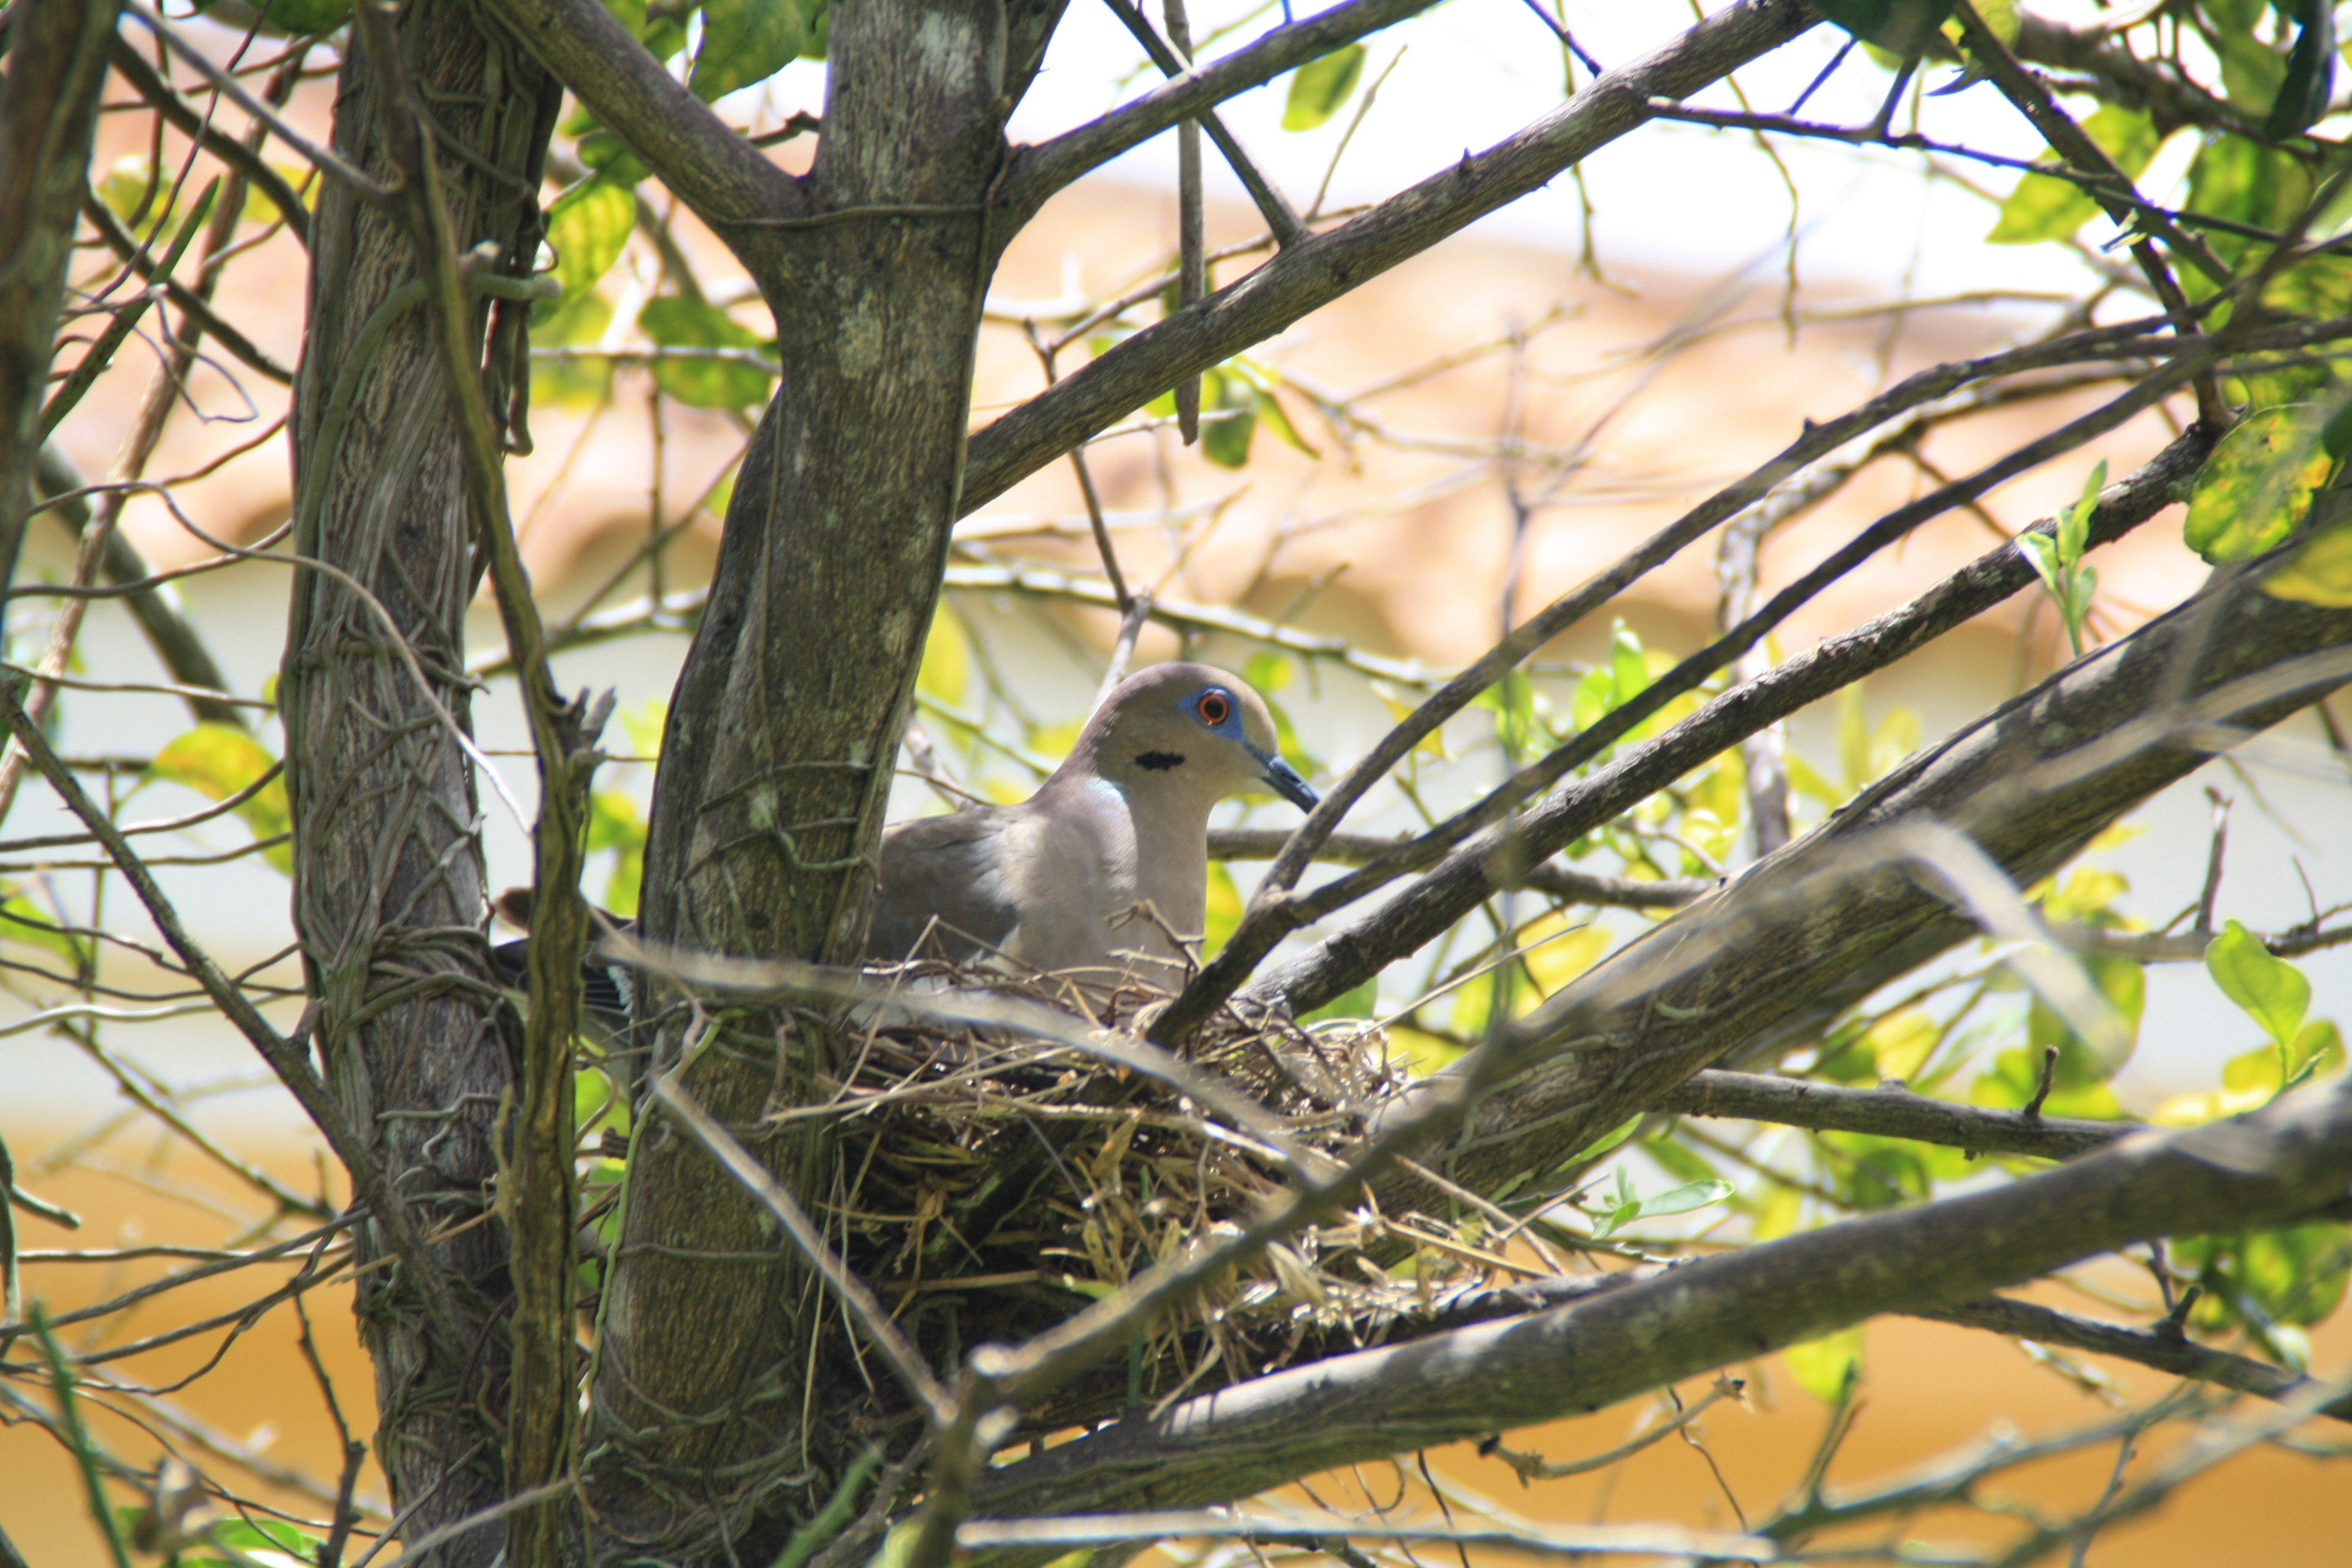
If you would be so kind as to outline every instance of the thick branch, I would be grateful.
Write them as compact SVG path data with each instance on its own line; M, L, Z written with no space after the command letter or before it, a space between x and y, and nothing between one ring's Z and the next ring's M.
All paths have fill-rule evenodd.
M2352 1095L2337 1090L2248 1119L2127 1143L1994 1190L1867 1216L1682 1266L1559 1308L1392 1347L1338 1356L1192 1400L1155 1419L1133 1419L985 1475L978 1494L982 1514L1183 1507L1244 1497L1326 1468L1578 1414L1884 1313L1932 1310L2155 1236L2281 1224L2339 1198L2352 1177Z
M1897 660L2035 582L2026 554L2016 546L2002 544L1915 600L1732 689L1664 734L1560 789L1512 825L1514 855L1539 861L1758 731ZM1417 883L1375 910L1263 977L1244 994L1304 1010L1319 1005L1432 939L1495 890L1511 872L1499 834L1489 833L1457 848ZM2100 544L2120 538L2174 500L2201 466L2214 437L2195 428L2104 496L2090 523L2089 539Z
M797 183L726 124L649 54L605 8L593 0L483 0L483 8L511 32L700 217L727 236L727 221L796 216L804 207Z
M1713 1069L1699 1072L1656 1100L1654 1109L1677 1114L1735 1119L1915 1140L1981 1152L2030 1155L2061 1160L2104 1147L2142 1128L2137 1123L2042 1117L2020 1110L1973 1106L1931 1099L1900 1088L1862 1089L1801 1079Z
M1450 1177L1475 1187L1557 1169L1601 1131L1657 1100L1699 1068L1815 1027L1872 990L1972 935L1997 911L1958 909L1937 878L1920 874L1932 834L1966 838L2018 887L2051 873L2133 806L2226 747L2352 679L2352 610L2315 608L2267 596L2252 581L2260 565L2225 578L2139 633L2083 660L1895 771L1821 828L1611 957L1507 1031L1538 1065L1480 1107L1451 1152Z
M1607 74L1547 119L1410 189L1341 227L1292 246L1250 276L1129 339L973 437L961 500L965 511L976 509L1173 384L1267 337L1528 192L1648 120L1651 98L1681 99L1813 26L1816 18L1795 0L1739 0L1642 62ZM1121 113L1160 100L1166 126L1200 108L1171 85Z

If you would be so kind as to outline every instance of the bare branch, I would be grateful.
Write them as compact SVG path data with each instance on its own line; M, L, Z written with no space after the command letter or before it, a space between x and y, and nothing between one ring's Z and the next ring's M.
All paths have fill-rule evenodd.
M2294 1398L2315 1387L2313 1380L2271 1364L2197 1344L2176 1328L2137 1329L2084 1319L2037 1305L1997 1296L1912 1312L1907 1315L2126 1360L2179 1376L2213 1384L2274 1401ZM2352 1398L2323 1405L2317 1413L2352 1423Z
M253 120L268 127L272 136L323 172L333 176L372 205L381 207L389 196L375 182L331 150L316 145L287 121L276 110L259 100L180 32L136 0L122 0L122 13L154 33L168 47Z
M1275 29L1250 45L1206 65L1196 65L1154 91L1056 139L1019 152L1000 199L1017 227L1054 194L1097 167L1185 121L1201 117L1216 104L1355 40L1428 9L1434 0L1349 0L1310 19ZM1220 134L1219 142L1240 172L1248 161ZM1288 238L1272 209L1265 212L1278 242ZM1128 26L1129 0L1109 0ZM1300 228L1294 215L1289 224L1294 236Z
M960 504L971 510L1182 379L1283 330L1305 315L1528 193L1649 119L1651 98L1681 98L1775 48L1815 25L1816 17L1795 0L1738 0L1643 61L1605 75L1558 111L1516 135L1391 199L1341 227L1290 247L1252 275L1138 334L973 437ZM1200 107L1172 86L1140 101L1160 104L1151 130L1161 130ZM1195 81L1230 65L1222 61L1184 80Z
M1265 220L1276 244L1284 247L1310 234L1290 205L1260 171L1215 113L1204 111L1197 117L1200 125L1213 140ZM1161 41L1139 8L1126 0L1104 1L1151 58L1155 65L1169 78L1181 77L1187 68L1185 61ZM1178 40L1189 56L1189 40Z
M185 931L173 904L104 811L88 795L26 714L13 689L0 690L0 714L38 771L103 845L163 936L222 1014L247 1037L302 1106L346 1168L356 1193L397 1253L437 1331L457 1346L457 1319L446 1279L430 1267L429 1257L407 1209L384 1179L374 1160L307 1058L307 1026L293 1039L279 1036L247 998Z
M1906 1312L1959 1300L2157 1235L2282 1223L2336 1199L2352 1177L2352 1094L2330 1091L2238 1121L2126 1143L2015 1184L1908 1209L1883 1212L1685 1265L1550 1310L1280 1372L1181 1405L1155 1418L1134 1418L984 1475L977 1491L980 1512L995 1518L1053 1510L1185 1508L1243 1497L1334 1466L1598 1409L1645 1391L1889 1311Z
M1234 990L1282 936L1405 873L1423 868L1478 828L1503 822L1506 827L1486 837L1484 858L1505 868L1520 857L1548 857L1570 840L1531 834L1532 820L1517 817L1519 805L1628 735L1634 727L1753 647L1801 605L1880 550L1895 543L1930 519L2125 423L2162 400L2171 389L2210 369L2219 356L2210 342L2152 372L2120 396L1969 474L1883 516L1781 590L1733 629L1683 660L1629 700L1390 857L1303 894L1263 889L1219 955L1201 971L1153 1025L1153 1038L1165 1046L1181 1040Z
M1928 1098L1900 1088L1858 1089L1796 1079L1710 1069L1696 1074L1662 1097L1654 1109L1677 1114L1726 1118L1916 1140L1986 1153L2018 1154L2063 1160L2105 1146L2144 1129L2140 1124L2031 1116L2021 1110L1968 1105Z
M1906 655L2037 581L2024 552L2002 544L1911 602L1732 689L1664 734L1557 791L1516 824L1518 853L1532 860L1550 855L1755 731ZM1263 977L1244 994L1303 1010L1321 1005L1425 942L1482 900L1509 874L1509 866L1493 861L1497 842L1490 835L1464 845L1409 889L1353 925ZM2104 497L2090 523L2089 539L2103 543L2120 538L2172 502L2202 464L2214 437L2200 428L2189 431Z
M1592 875L1559 863L1549 862L1526 871L1517 883L1565 903L1637 909L1677 909L1716 889L1719 883L1706 878L1647 880ZM1270 860L1279 854L1296 835L1278 829L1212 829L1209 840L1210 858L1221 860ZM1314 858L1318 861L1352 866L1368 864L1408 841L1404 838L1369 835L1334 834L1317 847Z
M2052 872L2133 805L2226 746L2352 679L2352 611L2313 608L2270 597L2252 584L2259 566L2231 575L2127 639L2085 658L1984 720L1911 758L1818 830L1612 956L1505 1032L1543 1041L1540 1064L1482 1105L1451 1152L1453 1178L1474 1186L1559 1165L1591 1139L1713 1062L1815 1028L1871 989L1976 932L1979 923L1896 861L1904 834L1968 845L2020 887Z
M738 237L725 227L731 220L796 217L806 212L798 184L730 128L647 53L611 13L593 0L484 0L485 8L510 31L700 217L730 241Z
M298 240L307 247L310 216L300 195L285 177L239 140L211 125L210 119L176 90L120 33L110 34L109 63L181 133L200 142L206 151L241 176L271 203Z

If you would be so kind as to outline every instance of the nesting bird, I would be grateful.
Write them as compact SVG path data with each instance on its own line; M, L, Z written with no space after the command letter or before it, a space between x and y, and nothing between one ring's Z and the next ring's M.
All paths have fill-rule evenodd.
M1114 688L1089 719L1066 759L1026 803L899 823L884 833L866 959L888 963L930 949L960 961L1000 955L1026 967L1106 984L1126 973L1163 986L1182 977L1178 942L1197 943L1205 922L1208 816L1216 803L1237 794L1266 789L1307 810L1318 797L1276 749L1274 725L1262 700L1244 682L1208 666L1171 663L1147 668Z
M1307 811L1318 797L1276 750L1273 721L1261 698L1239 679L1208 666L1171 662L1145 668L1116 687L1095 710L1065 761L1025 803L901 822L884 832L866 961L888 963L931 952L961 962L1004 959L1024 968L1066 974L1097 989L1127 976L1170 989L1185 974L1180 944L1197 944L1206 922L1207 818L1214 805L1233 795L1265 789ZM625 1020L629 974L590 957L585 1005ZM528 931L530 891L513 889L497 900L500 914ZM522 975L524 942L501 943L495 954L511 984Z

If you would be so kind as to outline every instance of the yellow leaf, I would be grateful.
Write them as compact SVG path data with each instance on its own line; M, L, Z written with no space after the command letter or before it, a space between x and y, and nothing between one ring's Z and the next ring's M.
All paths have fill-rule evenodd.
M960 619L944 597L938 605L922 653L918 679L918 690L949 708L961 708L969 684L971 657Z
M1208 868L1204 932L1202 949L1204 956L1213 957L1222 948L1239 921L1244 911L1244 903L1227 867L1223 862L1212 862Z
M1864 1350L1864 1331L1858 1325L1829 1336L1789 1348L1783 1353L1783 1362L1793 1379L1811 1394L1826 1404L1836 1404L1852 1382L1859 1380Z
M2352 607L2352 519L2335 523L2312 537L2263 583L2264 592L2275 597L2335 608Z
M1371 689L1389 712L1392 722L1401 723L1416 710L1418 704L1402 700L1385 682L1372 682ZM1415 752L1436 761L1448 761L1449 754L1444 744L1444 725L1440 724L1419 741L1413 749Z
M1908 1008L1877 1019L1864 1034L1864 1044L1872 1053L1879 1079L1908 1080L1918 1073L1941 1039L1941 1029L1933 1017L1919 1008Z
M158 751L150 766L150 775L183 784L218 803L252 787L278 761L250 735L231 726L205 723L182 734ZM256 792L235 809L257 840L276 837L290 829L290 809L282 775ZM280 842L262 851L271 867L290 875L293 864L290 846Z
M1075 721L1058 724L1038 726L1031 731L1028 739L1029 749L1045 757L1059 760L1068 754L1083 727L1083 721Z
M1547 997L1581 974L1608 950L1612 938L1607 929L1589 921L1571 921L1565 913L1555 911L1519 929L1516 944L1527 950L1523 961L1535 984Z
M1759 1210L1752 1225L1752 1239L1759 1243L1775 1240L1793 1233L1797 1226L1801 1213L1801 1194L1794 1187L1782 1185L1775 1187Z
M1408 1027L1392 1026L1386 1030L1390 1059L1402 1063L1413 1077L1424 1076L1448 1067L1462 1055L1462 1048L1439 1037Z

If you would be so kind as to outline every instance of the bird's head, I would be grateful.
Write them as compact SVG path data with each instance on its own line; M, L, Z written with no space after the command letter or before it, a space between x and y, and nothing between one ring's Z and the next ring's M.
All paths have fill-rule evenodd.
M1270 791L1304 810L1312 810L1319 797L1277 751L1274 722L1262 699L1244 681L1223 670L1192 663L1165 663L1137 672L1111 691L1089 720L1080 742L1080 752L1091 755L1096 772L1121 788L1172 789L1207 803L1251 791Z

